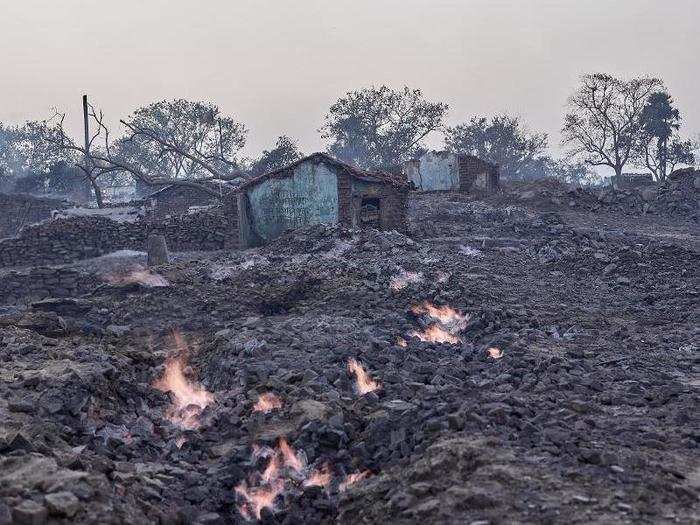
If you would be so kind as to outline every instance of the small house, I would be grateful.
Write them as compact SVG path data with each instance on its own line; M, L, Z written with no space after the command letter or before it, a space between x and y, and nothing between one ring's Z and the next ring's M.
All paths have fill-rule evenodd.
M239 186L237 206L241 248L262 245L287 231L315 224L337 224L349 228L368 228L404 230L406 219L406 200L408 186L402 177L382 172L369 172L344 163L323 153L316 153L280 169L256 177Z
M485 161L474 156L443 151L432 151L424 154L417 159L406 162L403 166L404 176L420 191L452 191L490 193L497 192L499 185L499 170L497 165Z
M149 211L149 217L156 219L161 219L186 215L192 211L203 208L220 204L222 197L232 190L227 185L201 184L191 186L187 185L172 184L150 194L142 199Z

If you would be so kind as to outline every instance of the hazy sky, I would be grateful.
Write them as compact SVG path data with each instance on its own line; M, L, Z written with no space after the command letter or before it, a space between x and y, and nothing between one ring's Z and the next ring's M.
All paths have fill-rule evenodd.
M662 77L685 117L685 133L694 137L700 130L700 0L180 0L0 0L0 121L13 123L49 117L53 105L68 113L72 130L78 131L81 93L86 92L113 122L148 102L179 97L212 101L251 129L245 153L254 156L284 133L299 140L306 153L322 148L317 131L330 104L346 91L374 84L420 87L428 98L450 104L449 123L456 124L473 115L505 111L520 114L533 129L549 132L551 145L557 147L566 99L582 73L600 71L624 76L650 74ZM439 145L440 137L433 137L433 145Z

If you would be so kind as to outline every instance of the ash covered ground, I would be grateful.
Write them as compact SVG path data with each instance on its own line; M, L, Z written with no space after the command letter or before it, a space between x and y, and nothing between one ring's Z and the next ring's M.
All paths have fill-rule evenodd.
M75 264L87 275L110 273L104 284L85 296L4 307L0 320L0 523L457 523L698 523L700 479L698 408L700 240L696 196L671 206L588 192L534 186L481 200L458 194L424 194L411 197L409 235L374 231L352 232L318 226L288 234L263 248L231 253L177 254L172 263L133 274L144 257L133 254Z

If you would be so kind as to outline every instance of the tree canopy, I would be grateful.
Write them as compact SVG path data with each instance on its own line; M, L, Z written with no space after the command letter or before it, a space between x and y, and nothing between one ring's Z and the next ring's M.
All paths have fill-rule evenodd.
M302 158L303 154L300 150L297 143L289 137L283 135L278 138L274 148L270 150L264 150L259 158L253 162L249 172L254 176L281 168Z
M624 166L632 159L642 126L640 117L650 95L663 89L663 83L658 78L644 77L622 80L606 74L598 73L583 76L579 87L569 99L567 112L562 130L563 142L570 147L569 153L571 157L579 158L591 166L608 166L619 176L623 171Z
M145 173L154 174L173 179L195 179L212 173L204 165L209 164L219 172L226 173L237 170L238 165L236 156L246 143L247 128L232 118L222 115L220 109L213 103L178 99L171 101L159 101L137 109L124 123L127 127L127 134L115 142L114 152L117 157Z
M351 91L334 103L330 108L321 131L322 137L328 141L328 153L346 162L366 168L379 168L392 166L414 157L423 147L423 141L431 132L441 129L449 106L440 102L432 102L425 99L421 90L405 87L401 90L394 90L386 86L380 86Z
M446 146L450 151L472 155L499 165L502 176L512 179L531 178L539 172L547 146L547 134L529 131L519 117L502 114L494 117L490 120L485 117L473 117L466 123L447 129L445 137Z
M669 173L679 164L694 164L694 143L690 140L682 140L677 133L680 128L681 116L679 110L674 107L672 98L667 92L657 92L650 95L640 114L640 135L634 157L635 163L650 170L656 180L664 180Z

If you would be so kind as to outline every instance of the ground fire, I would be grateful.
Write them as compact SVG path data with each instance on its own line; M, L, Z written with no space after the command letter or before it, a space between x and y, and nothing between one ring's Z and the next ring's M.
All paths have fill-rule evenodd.
M171 394L173 403L167 412L167 417L175 424L189 430L197 428L200 424L200 416L203 410L214 401L214 396L197 383L189 380L184 373L184 369L187 363L188 347L179 331L172 334L175 347L174 353L166 359L163 376L153 382L153 387L157 389Z
M700 98L697 94L700 0L540 1L505 0L332 2L8 0L2 3L0 109L0 525L311 525L700 524Z

